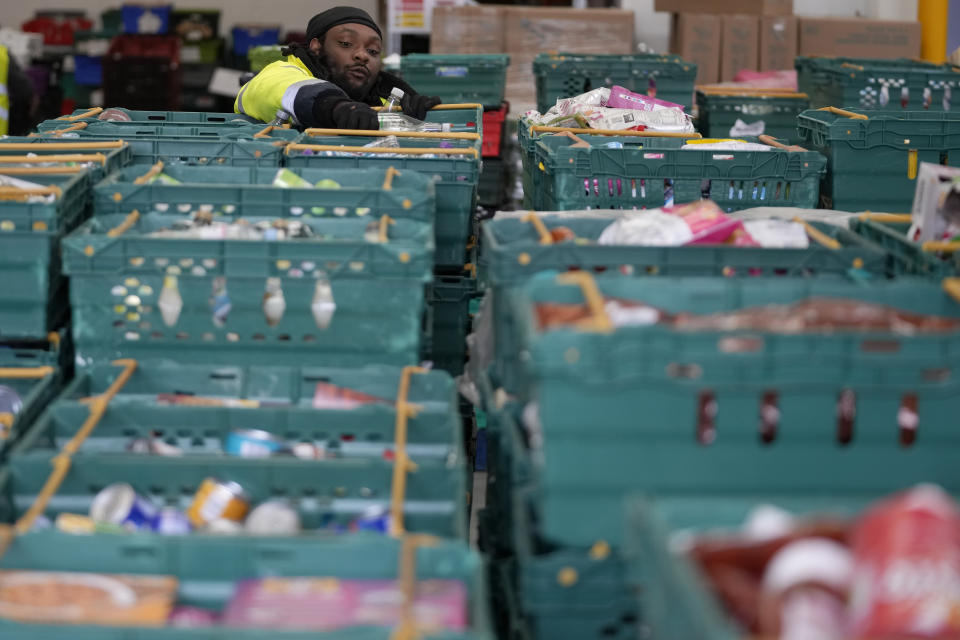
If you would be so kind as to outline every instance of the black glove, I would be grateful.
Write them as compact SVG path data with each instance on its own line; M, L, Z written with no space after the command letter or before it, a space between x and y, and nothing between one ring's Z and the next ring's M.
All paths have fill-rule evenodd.
M353 101L346 97L334 96L316 100L313 105L313 116L318 126L325 128L334 128L360 130L379 130L378 114L365 103Z
M438 105L443 101L438 97L406 93L401 101L402 112L407 115L418 120L424 120L429 110Z

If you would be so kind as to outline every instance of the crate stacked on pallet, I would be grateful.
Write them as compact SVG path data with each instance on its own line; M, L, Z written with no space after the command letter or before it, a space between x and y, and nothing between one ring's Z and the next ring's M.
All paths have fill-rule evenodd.
M10 451L8 468L0 472L0 514L3 542L0 564L5 570L110 573L78 580L119 579L115 574L165 576L157 610L143 618L94 613L88 618L60 618L57 623L87 623L99 638L128 637L142 624L165 626L172 602L199 608L208 621L229 602L237 581L271 579L262 589L307 591L320 584L373 590L397 605L322 627L338 637L369 625L416 635L427 632L466 638L489 639L482 564L465 544L467 479L455 386L448 373L418 369L425 288L433 276L436 199L433 176L391 167L342 170L323 167L215 166L224 141L260 143L281 150L291 139L252 135L250 124L234 122L232 115L128 111L129 122L98 122L90 111L48 124L44 129L73 127L82 144L97 145L108 131L137 143L141 134L190 133L188 139L169 135L170 142L191 143L207 162L159 162L119 168L78 195L84 203L92 200L94 215L61 240L64 267L71 280L70 299L78 371L75 379L27 430ZM249 637L302 637L322 623L300 619L254 620L241 612L257 605L238 602L219 620L223 626L242 626ZM5 633L35 638L53 632L47 616L12 615L0 622ZM94 521L85 514L111 498L113 491L135 500L128 512ZM231 492L231 511L208 499L201 487ZM427 599L443 617L426 619L419 611ZM259 519L256 508L244 525L242 511L272 501ZM148 551L149 563L129 553L130 543ZM244 532L243 538L225 539L213 530ZM18 144L39 149L46 137ZM384 581L351 585L349 580Z
M436 253L433 283L427 294L430 307L425 322L424 358L454 374L460 373L466 354L465 338L469 325L469 301L475 295L474 220L481 160L482 113L480 104L446 104L427 113L427 122L450 124L450 132L442 133L343 131L337 130L307 129L302 139L287 148L285 162L290 167L338 168L393 167L401 171L414 171L437 179ZM399 148L377 148L377 142L390 135L398 137Z
M212 95L207 89L214 72L219 65L224 53L224 39L219 36L220 11L213 9L176 9L172 12L170 32L181 39L181 106L186 111L225 111L231 107L224 98Z

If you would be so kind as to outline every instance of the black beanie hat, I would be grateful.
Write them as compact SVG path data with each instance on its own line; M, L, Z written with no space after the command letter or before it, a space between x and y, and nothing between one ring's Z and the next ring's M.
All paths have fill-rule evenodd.
M370 27L382 38L382 32L369 14L363 10L355 7L339 6L327 10L314 16L309 22L307 28L307 43L315 38L322 39L325 33L331 28L338 25L349 23L355 23Z

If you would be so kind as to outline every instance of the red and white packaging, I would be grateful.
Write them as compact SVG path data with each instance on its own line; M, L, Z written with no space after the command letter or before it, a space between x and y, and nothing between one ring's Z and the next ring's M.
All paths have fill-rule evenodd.
M614 108L633 109L637 110L650 111L662 109L678 109L682 111L685 105L682 105L662 100L650 96L632 92L625 88L620 86L615 86L610 89L610 93L604 106Z
M935 485L920 485L875 505L859 520L851 539L854 558L854 575L849 609L852 638L888 638L893 637L960 638L960 512L950 497Z

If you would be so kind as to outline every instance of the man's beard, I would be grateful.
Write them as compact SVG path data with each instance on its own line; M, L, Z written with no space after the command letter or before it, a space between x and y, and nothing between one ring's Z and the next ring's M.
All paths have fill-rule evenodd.
M321 67L327 71L330 76L326 79L331 81L343 90L351 99L359 101L366 97L376 81L376 77L371 73L361 87L354 84L348 74L349 68L336 69L325 54L322 52L315 53L311 52Z

